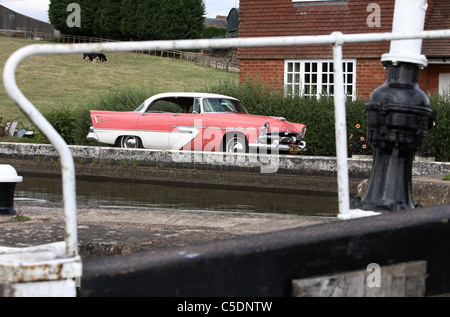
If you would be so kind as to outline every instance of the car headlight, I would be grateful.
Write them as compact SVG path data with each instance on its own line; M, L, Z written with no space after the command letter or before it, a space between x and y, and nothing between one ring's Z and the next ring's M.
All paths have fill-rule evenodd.
M268 122L267 123L266 122L260 132L259 136L266 136L269 131L270 125Z
M303 127L299 135L300 139L303 139L305 136L307 128L305 127L307 126Z
M270 128L270 124L267 121L267 124L266 122L260 132L257 143L267 144L268 134Z

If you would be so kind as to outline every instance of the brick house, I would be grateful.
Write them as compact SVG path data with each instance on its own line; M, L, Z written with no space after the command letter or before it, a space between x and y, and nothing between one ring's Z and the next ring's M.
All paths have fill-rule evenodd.
M391 32L393 19L395 0L360 1L353 0L240 0L240 18L239 37L293 36L306 35L328 35L336 30L346 34L382 32ZM333 86L332 49L330 45L312 45L311 46L283 47L239 48L238 52L241 68L241 82L250 77L261 78L289 94L313 95L318 94L333 94ZM386 72L381 62L381 55L390 51L390 42L344 44L344 64L346 93L354 97L369 97L374 90L385 82ZM426 92L450 87L450 40L444 38L438 40L425 40L423 44L423 52L427 57L429 65L420 72L420 88ZM428 0L428 6L425 30L450 29L450 0Z

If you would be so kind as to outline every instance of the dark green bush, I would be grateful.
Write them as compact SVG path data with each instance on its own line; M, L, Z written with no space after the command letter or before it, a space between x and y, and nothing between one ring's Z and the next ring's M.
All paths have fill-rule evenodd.
M216 37L225 37L227 30L228 29L223 28L219 28L215 26L208 26L204 27L201 37L202 38L208 39Z
M437 112L436 124L429 132L425 142L421 149L421 154L425 156L436 157L437 160L447 162L450 160L450 110L450 93L440 95L436 92L429 94L431 108L435 109Z
M44 115L47 120L63 138L68 144L75 144L74 131L76 128L77 123L77 119L75 111L65 106L53 109L45 114Z
M98 143L88 141L86 137L92 124L90 114L90 110L121 111L134 111L140 104L154 93L149 91L129 89L122 91L112 93L101 97L96 101L85 104L79 105L74 110L68 107L64 107L44 113L44 117L49 121L69 145L98 145Z

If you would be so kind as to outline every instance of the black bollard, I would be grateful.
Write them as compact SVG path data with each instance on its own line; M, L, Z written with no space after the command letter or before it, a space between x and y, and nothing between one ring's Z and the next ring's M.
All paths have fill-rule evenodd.
M16 184L22 181L23 178L18 176L15 170L12 166L8 165L0 165L0 216L13 216L18 214L18 211L14 207L14 199Z
M352 208L382 212L388 212L414 209L412 190L412 167L414 156L428 132L432 127L436 118L436 112L430 108L429 100L425 93L418 88L419 64L403 63L387 63L387 79L384 85L375 90L365 108L368 115L368 133L367 137L373 148L374 154L372 172L364 198L356 197L351 203Z

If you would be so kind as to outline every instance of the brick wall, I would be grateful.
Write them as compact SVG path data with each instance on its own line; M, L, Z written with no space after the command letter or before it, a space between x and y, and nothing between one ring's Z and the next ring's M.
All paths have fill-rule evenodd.
M384 83L386 79L386 71L380 61L375 59L359 59L357 62L357 97L370 97L373 91ZM419 80L419 88L426 92L437 91L439 88L439 73L450 73L450 67L447 65L439 65L431 64L420 71Z
M386 80L386 71L380 60L381 59L358 59L356 69L356 82L357 80L356 93L357 97L361 97L366 98L370 97L374 90L382 85Z
M441 65L430 64L428 67L421 71L421 75L419 81L420 88L425 91L438 91L439 89L439 74L442 73L450 73L450 66L448 65Z
M248 79L254 79L261 80L267 83L272 86L277 87L281 91L283 91L284 79L284 60L241 60L240 65L241 69L245 69L245 71L241 71L240 76L241 83Z

